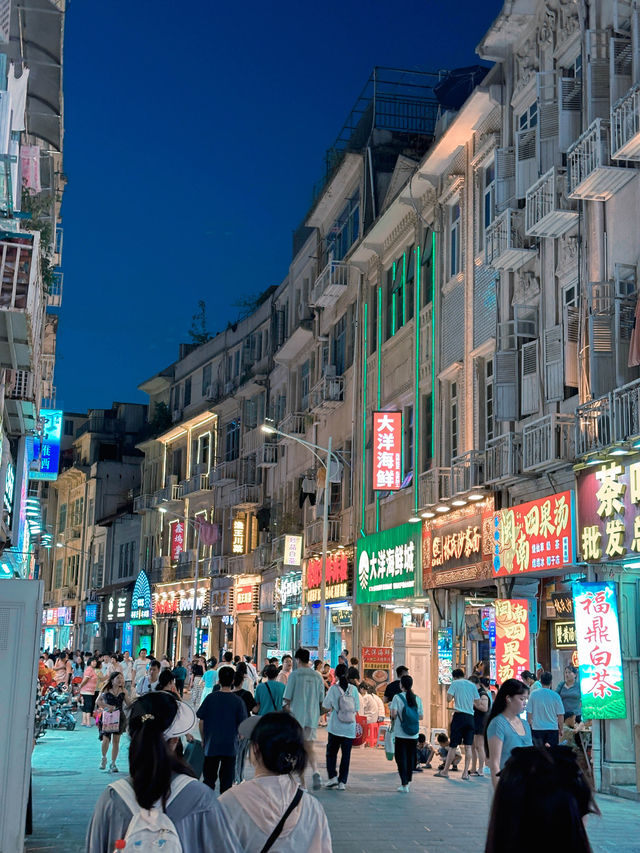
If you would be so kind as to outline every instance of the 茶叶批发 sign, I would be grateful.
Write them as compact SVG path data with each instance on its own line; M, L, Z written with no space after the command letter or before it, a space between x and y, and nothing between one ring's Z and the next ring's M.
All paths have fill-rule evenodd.
M420 525L406 524L359 539L357 545L356 575L355 579L356 599L357 604L411 597L415 594L416 569L419 564L421 529Z

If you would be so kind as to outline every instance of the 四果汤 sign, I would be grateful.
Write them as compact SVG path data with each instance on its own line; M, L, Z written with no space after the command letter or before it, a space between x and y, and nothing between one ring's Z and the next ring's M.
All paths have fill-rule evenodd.
M379 411L373 413L373 489L379 491L400 490L402 481L402 412L385 412Z
M343 550L336 553L327 555L326 560L325 589L327 601L342 599L348 597L349 583L349 557ZM322 558L314 558L307 561L306 572L305 593L306 603L320 602L320 593L322 570Z
M359 539L357 543L357 571L355 581L357 604L411 597L415 594L416 573L420 552L421 525L408 523Z
M573 584L574 608L580 684L582 699L582 716L586 719L613 719L626 717L626 708L621 653L619 622L615 585L611 582L593 583L577 582Z
M517 678L526 669L530 669L529 660L529 613L527 600L513 599L497 599L494 604L495 610L495 641L496 679L499 684L510 678Z
M640 556L640 462L640 457L635 456L628 462L616 461L579 472L577 476L579 544L582 559L586 562L617 561L630 556L636 559Z
M494 540L493 573L497 577L515 574L558 569L575 563L575 523L574 494L571 490L497 511L494 517Z

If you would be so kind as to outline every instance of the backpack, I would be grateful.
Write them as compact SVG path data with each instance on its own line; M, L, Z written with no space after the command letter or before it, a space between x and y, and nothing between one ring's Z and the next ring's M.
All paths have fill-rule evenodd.
M344 723L355 723L356 719L355 703L353 696L339 688L342 694L339 696L337 714L338 720Z
M409 705L405 696L403 695L402 697L404 701L404 710L401 719L402 730L408 735L412 737L419 733L419 722L418 709Z
M134 849L142 853L153 853L160 850L164 853L183 853L183 848L174 823L163 810L160 801L149 810L140 807L137 801L132 787L128 780L123 778L110 785L124 801L133 814L125 834L126 849ZM182 774L172 782L167 804L168 806L176 797L190 782L195 781L192 777Z

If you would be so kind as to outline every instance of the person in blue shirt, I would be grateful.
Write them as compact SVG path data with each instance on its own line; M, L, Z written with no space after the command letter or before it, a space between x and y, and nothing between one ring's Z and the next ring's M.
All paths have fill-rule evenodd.
M535 746L557 746L563 734L564 718L564 706L559 694L552 690L552 673L544 672L540 679L541 688L531 693L527 707L527 720L531 726L533 742Z
M502 684L490 711L485 736L485 746L488 756L494 790L498 783L498 775L510 756L513 749L517 747L533 746L530 724L521 718L526 707L529 696L529 688L520 679L507 679Z
M275 665L269 664L265 669L266 681L259 683L257 686L254 697L256 702L254 709L254 713L262 716L268 713L280 711L282 710L284 692L285 692L285 684L277 681L278 670Z

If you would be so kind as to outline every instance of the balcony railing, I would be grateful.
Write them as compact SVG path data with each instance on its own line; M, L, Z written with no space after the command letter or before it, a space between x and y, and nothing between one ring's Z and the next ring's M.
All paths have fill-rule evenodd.
M38 258L40 242L40 233L24 231L0 240L0 368L30 370L40 357L44 308L44 295Z
M92 417L83 423L76 431L76 439L87 433L92 433L112 435L124 435L126 426L124 421L116 418L110 418Z
M631 161L640 161L640 85L634 85L629 92L614 104L611 110L611 158Z
M523 427L522 438L522 466L524 472L549 471L573 462L575 458L575 415L554 413L532 422Z
M214 577L226 576L229 575L229 564L228 566L229 557L225 556L215 556L204 560L204 572L205 576Z
M311 548L321 546L323 539L323 519L316 519L305 527L304 536L305 548ZM328 518L328 542L334 544L340 544L342 528L341 519L337 518Z
M558 237L566 232L574 223L577 219L579 214L574 208L575 204L566 198L565 194L566 186L566 174L558 172L557 168L553 168L543 176L526 193L526 204L525 231L527 235L542 237Z
M259 485L251 485L246 484L235 487L235 489L231 490L230 505L237 508L246 510L255 508L261 505L262 501L262 487Z
M148 494L145 494L134 497L134 513L138 513L141 514L151 510L154 508L154 500L152 495Z
M628 384L614 390L613 397L614 441L619 442L629 441L640 437L640 380L636 380Z
M599 452L611 445L614 433L613 426L613 399L612 394L608 394L603 397L587 402L576 408L576 456L581 457Z
M349 282L349 265L341 262L330 261L317 278L312 290L310 304L317 307L329 307L333 305L347 289Z
M520 434L510 432L486 442L486 459L485 480L486 484L495 484L515 479L522 473L522 438Z
M610 129L608 121L598 118L590 126L567 151L567 160L569 180L569 194L570 198L600 201L607 201L623 186L635 176L635 170L623 167L610 159Z
M210 473L210 480L214 487L221 487L236 481L238 477L239 465L239 459L222 461L215 466Z
M432 506L451 496L451 468L433 468L419 475L418 487L420 507L427 507Z
M228 574L233 575L250 574L254 572L253 563L253 554L245 554L241 555L227 556Z
M35 376L31 371L21 370L8 370L5 375L6 391L6 397L10 400L34 402L35 384Z
M60 270L55 270L47 291L47 305L51 307L60 307L62 302L63 282L63 272Z
M259 573L271 563L271 549L270 544L261 544L252 553L252 567L254 571Z
M265 442L258 450L256 454L256 464L258 468L267 468L276 467L278 462L278 443L271 441L273 442Z
M159 506L165 503L178 502L182 500L183 496L183 488L181 483L169 485L155 492L154 497L155 505Z
M331 411L340 406L344 400L344 378L340 376L331 377L326 375L313 387L310 393L310 410L319 413Z
M209 474L206 473L202 474L197 474L182 482L183 491L183 495L188 495L192 496L198 493L208 491L212 488L209 481Z
M523 212L509 207L493 221L485 231L485 265L498 270L517 270L531 258L536 252L535 248L531 247L531 240L524 234Z
M485 454L482 451L472 450L466 453L454 458L451 465L451 495L461 494L482 486L484 482Z
M293 436L304 436L306 432L306 422L307 414L296 412L287 415L278 425L278 429L287 434ZM287 441L287 435L281 437L281 441Z

